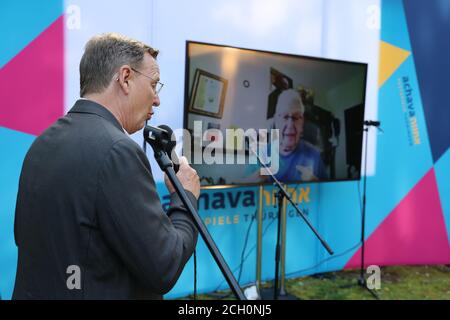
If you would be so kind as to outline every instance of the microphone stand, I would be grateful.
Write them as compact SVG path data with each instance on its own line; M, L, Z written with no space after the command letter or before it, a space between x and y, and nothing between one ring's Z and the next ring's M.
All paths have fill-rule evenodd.
M366 209L366 195L367 173L367 162L368 140L368 132L370 126L376 127L379 131L384 132L380 127L380 121L375 121L367 120L362 123L364 127L363 132L365 133L364 146L365 149L364 154L364 169L363 188L363 192L361 224L361 251L360 270L360 274L358 279L357 284L368 291L375 299L379 300L378 295L371 289L367 287L367 282L364 275L365 257L365 231ZM345 285L340 288L349 288L354 285Z
M273 184L278 188L277 196L278 208L278 214L276 251L275 258L275 274L273 296L273 300L278 300L280 293L278 289L280 256L281 247L280 244L281 217L282 208L283 204L283 199L286 198L291 204L295 209L300 216L316 236L321 243L323 247L327 250L330 255L333 255L334 253L325 240L321 236L313 226L309 220L303 212L299 209L283 186L274 175L271 171L266 165L260 158L258 154L250 147L248 148L256 155L257 159L265 169L274 182ZM282 292L283 297L288 295L284 292Z
M174 187L182 202L188 211L194 219L194 223L220 269L236 298L240 300L247 300L236 279L233 275L230 269L202 221L197 211L192 204L179 180L176 176L173 166L173 164L166 152L151 143L148 141L154 150L154 155L157 162L160 167L167 175L170 181ZM143 140L146 140L145 136Z
M367 120L363 122L365 127L363 130L365 133L365 145L364 168L363 191L363 207L362 212L361 235L361 255L360 272L360 276L358 280L358 285L368 290L374 297L374 298L379 299L378 295L372 290L367 287L367 283L364 274L364 269L365 261L364 263L365 255L365 229L366 207L366 195L367 173L367 161L368 139L368 135L369 127L372 126L376 127L378 130L383 131L379 128L380 122L378 121L367 121Z

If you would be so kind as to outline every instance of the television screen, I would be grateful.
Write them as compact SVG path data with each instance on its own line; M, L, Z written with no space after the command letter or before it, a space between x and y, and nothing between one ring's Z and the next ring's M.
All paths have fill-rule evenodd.
M270 172L282 183L316 182L353 180L360 179L367 64L247 49L188 41L186 47L186 69L183 153L199 174L202 186L245 185L273 182Z

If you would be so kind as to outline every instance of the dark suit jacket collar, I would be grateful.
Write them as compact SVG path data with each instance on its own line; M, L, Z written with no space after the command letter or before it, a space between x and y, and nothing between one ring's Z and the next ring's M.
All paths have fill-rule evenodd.
M105 119L110 122L116 127L123 132L123 129L121 125L114 115L107 109L103 106L93 101L86 99L79 99L68 113L85 113L94 114L99 116Z

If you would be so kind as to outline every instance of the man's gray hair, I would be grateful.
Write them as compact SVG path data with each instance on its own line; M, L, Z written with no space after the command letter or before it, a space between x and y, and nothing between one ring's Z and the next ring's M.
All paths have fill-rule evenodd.
M116 33L108 33L95 36L88 41L85 47L85 51L80 62L79 70L80 72L80 96L82 97L91 93L99 93L107 88L114 75L122 65L127 64L134 68L139 68L143 60L145 53L149 53L155 60L159 51L141 42L121 35Z
M277 105L276 112L278 115L279 111L278 105L279 106L290 105L294 103L300 106L300 111L303 115L305 111L305 107L301 98L299 91L298 91L294 89L287 89L282 92L279 96L277 101Z

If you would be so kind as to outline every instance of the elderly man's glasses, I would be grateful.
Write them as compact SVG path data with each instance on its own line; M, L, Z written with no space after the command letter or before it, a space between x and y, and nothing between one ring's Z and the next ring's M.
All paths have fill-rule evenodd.
M289 121L290 118L293 122L298 122L303 119L303 115L293 114L294 115L288 114L283 114L279 116L285 121Z
M141 75L152 80L151 84L152 88L155 93L155 94L159 94L159 93L164 85L164 84L160 82L155 80L151 77L146 75L139 71L134 68L131 68L132 70Z

